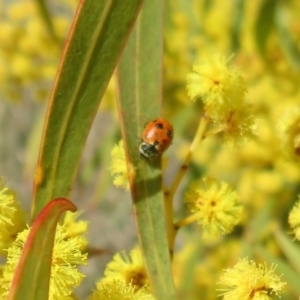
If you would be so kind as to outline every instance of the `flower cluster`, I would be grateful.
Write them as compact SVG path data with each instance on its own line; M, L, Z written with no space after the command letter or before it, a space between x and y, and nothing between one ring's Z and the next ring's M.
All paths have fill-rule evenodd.
M111 262L107 266L105 272L105 278L101 280L97 283L97 288L92 295L90 300L98 300L107 299L109 295L113 299L128 299L132 300L139 299L154 299L151 293L150 287L146 271L144 265L141 252L137 247L130 252L130 256L128 256L123 252L116 254Z
M87 242L85 238L81 236L77 236L68 238L68 233L65 226L58 225L56 232L52 257L52 263L50 279L49 299L53 300L68 296L73 292L74 287L78 286L84 277L84 275L77 270L76 265L83 265L87 263L87 254L83 254L80 249L82 249L86 247ZM10 285L25 243L29 234L30 228L29 228L19 233L13 244L8 250L7 261L3 268L2 289L3 287L3 297L8 293Z
M292 228L294 233L297 240L300 241L300 201L298 201L294 206L289 215L288 221L291 227Z
M115 186L124 188L125 190L129 190L129 180L126 162L124 149L123 140L120 140L118 144L114 146L111 152L111 163L110 170L111 174L113 177L113 183Z
M52 258L52 262L50 280L49 299L53 300L60 299L68 299L72 292L74 287L78 286L84 277L84 275L78 271L77 266L87 264L87 254L81 253L86 247L87 241L84 235L87 229L87 223L83 221L75 222L78 214L68 213L65 218L65 222L61 225L57 225ZM30 230L28 225L26 229L25 215L16 201L14 193L4 186L1 181L0 198L0 222L1 226L0 239L0 249L1 253L7 256L7 260L5 264L0 267L0 299L6 299L16 269Z
M286 284L286 283L281 281L281 278L274 273L276 267L272 265L269 270L266 265L261 264L257 265L254 261L250 261L246 258L241 260L231 269L225 270L225 274L220 278L220 284L227 286L229 287L219 290L225 292L222 294L224 300L234 300L238 299L249 300L253 299L262 300L271 300L270 295L274 294L279 295Z
M1 228L0 233L0 253L5 254L7 253L3 250L10 247L14 241L18 233L19 232L26 228L25 217L25 213L21 208L18 202L16 202L16 197L14 192L5 187L1 179L0 180L0 224Z
M230 189L230 187L224 182L220 183L212 178L205 178L194 181L191 185L185 195L185 200L191 213L193 214L193 219L196 219L203 229L203 237L214 237L231 232L234 227L240 220L242 210L237 193Z
M105 299L118 300L122 299L131 300L154 300L153 295L149 294L145 288L142 288L137 290L135 286L131 283L127 284L121 280L116 279L114 280L108 281L104 283L97 283L97 291L96 289L88 300L107 300Z
M300 156L300 107L293 107L288 109L282 117L278 123L279 139L280 137L281 145L283 151L287 158L294 159L299 162Z
M1 92L7 95L8 99L14 100L19 99L23 90L29 87L35 91L36 95L40 98L44 98L46 93L49 89L49 84L54 79L62 46L62 42L65 38L70 24L70 19L66 13L61 15L55 14L53 17L53 27L57 38L53 37L40 16L37 5L33 1L27 0L18 0L9 2L1 8L0 37L1 35L0 48L0 80ZM64 3L64 11L73 14L75 9L75 1L69 0ZM63 11L58 9L54 11Z
M225 142L232 142L235 144L241 144L247 139L254 137L254 122L250 104L245 100L246 86L244 81L237 69L227 66L227 62L224 57L216 56L208 60L197 64L193 66L193 72L187 76L188 83L187 88L188 94L192 100L199 98L203 101L205 108L205 115L211 119L216 127L216 131L222 132L224 137Z
M113 279L110 281L106 281L105 283L101 283L101 282L97 284L97 291L96 289L88 300L104 300L108 299L115 300L123 299L134 300L154 300L153 295L149 294L145 288L138 289L131 283L127 284L123 281L119 279Z

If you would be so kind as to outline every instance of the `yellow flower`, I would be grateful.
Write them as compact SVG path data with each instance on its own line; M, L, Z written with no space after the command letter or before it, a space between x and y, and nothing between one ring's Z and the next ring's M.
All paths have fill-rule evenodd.
M288 158L293 159L300 160L300 107L294 107L286 111L278 125L279 137L281 141L281 145L283 150L285 154Z
M111 174L113 177L113 183L115 186L124 188L125 190L129 190L129 180L127 168L126 163L123 141L121 140L118 144L113 147L111 154L112 159L110 169Z
M255 137L255 125L253 115L251 111L251 107L247 103L243 103L240 107L229 110L225 110L223 115L222 113L219 118L214 119L214 122L219 129L222 135L223 139L225 143L230 143L234 144L238 146L243 145L246 141Z
M17 204L15 194L4 185L0 177L0 228L1 226L0 235L0 253L6 254L5 250L11 246L15 239L18 233L26 227L25 218L25 214L18 203Z
M0 45L0 55L6 63L0 62L0 86L4 93L11 99L18 99L24 87L30 87L34 92L34 94L41 94L40 91L48 90L49 82L53 81L54 71L58 64L63 42L66 36L70 23L70 18L75 10L75 5L71 3L60 3L58 8L54 3L52 17L54 30L57 34L58 39L54 39L49 32L41 18L36 5L31 0L17 0L15 1L9 1L1 10L0 34L1 38Z
M96 289L88 300L104 300L108 299L113 300L154 300L153 294L151 294L144 288L137 289L132 283L128 284L123 280L117 279L113 279L108 281L102 282L100 281L97 285L97 291Z
M294 233L297 240L300 241L300 201L298 201L294 206L289 215L288 221L291 227L292 228Z
M67 238L78 236L80 236L86 233L87 232L88 224L86 221L82 220L77 220L80 215L81 214L77 212L73 213L68 211L69 212L66 212L63 225L67 233Z
M231 232L234 227L239 221L241 216L242 208L239 202L237 193L230 189L227 183L218 183L214 178L205 178L194 181L191 185L185 195L185 200L191 213L195 215L191 216L203 227L203 237L216 237Z
M136 248L131 251L129 257L123 252L116 254L111 262L107 266L105 272L105 276L110 279L119 279L125 281L127 285L131 284L139 289L143 287L149 287L149 284L146 271L144 265L142 257L140 250Z
M224 293L220 294L222 295L224 300L235 300L239 299L248 300L267 300L272 298L268 297L273 294L273 293L278 296L286 284L286 283L281 281L281 276L277 276L274 272L276 268L273 264L269 270L266 265L267 264L261 265L263 264L256 265L255 261L250 261L246 258L241 260L231 269L225 270L225 274L220 278L220 283L228 287L229 288L218 289Z
M50 281L49 300L56 300L66 298L72 293L74 287L78 286L84 277L84 275L78 271L76 266L86 264L87 258L87 254L82 254L80 250L85 247L87 242L85 238L79 236L67 238L68 233L64 226L57 225L52 258L52 263ZM7 295L12 279L25 243L27 239L30 229L27 229L18 234L17 238L13 244L8 250L8 255L6 264L4 266L2 287L6 292L3 296Z
M231 107L238 107L243 102L246 91L246 86L242 77L238 71L232 67L231 68L227 66L227 61L224 57L216 56L206 61L199 63L193 66L193 73L189 74L187 78L188 82L187 89L188 94L192 100L199 98L204 102L207 111L212 111L221 107L227 106Z
M13 225L12 220L13 216L16 211L14 196L12 192L6 187L2 187L0 191L0 213L1 211L0 218L0 224L1 228L8 225ZM2 181L1 184L3 186Z
M131 251L129 257L123 252L116 254L111 262L107 266L105 272L105 278L101 280L97 283L97 289L88 300L116 299L117 300L121 299L136 300L140 299L151 300L155 300L151 292L145 268L140 250L136 248Z
M3 281L3 265L0 265L0 299L2 300L3 298L4 300L7 294L7 292L4 286Z
M243 144L246 139L253 138L255 129L252 111L250 104L245 101L246 85L240 73L232 67L227 67L227 61L222 57L218 56L193 66L193 73L189 74L187 78L188 82L187 88L188 94L192 100L199 98L203 101L205 108L205 115L211 119L215 127L215 132L222 132L225 142L232 142L237 145Z

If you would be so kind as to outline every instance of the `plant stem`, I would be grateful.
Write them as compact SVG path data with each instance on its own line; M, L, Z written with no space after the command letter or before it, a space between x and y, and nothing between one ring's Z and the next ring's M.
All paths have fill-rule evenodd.
M167 225L168 239L169 249L171 258L173 254L174 244L178 228L174 226L173 213L173 199L176 191L183 177L186 173L193 154L195 150L199 143L204 137L205 130L208 123L209 119L204 116L201 119L196 133L186 157L178 172L172 185L169 191L164 188L165 200L166 221Z
M208 120L205 116L201 118L196 134L191 145L186 157L183 163L180 168L179 172L178 172L172 185L169 192L169 201L172 201L176 191L183 177L186 173L188 169L188 166L191 160L193 154L200 141L203 139L205 130L208 122Z
M182 227L190 224L198 220L199 218L199 216L201 212L199 212L192 215L189 215L189 216L175 223L174 226L175 230L178 231L178 229Z

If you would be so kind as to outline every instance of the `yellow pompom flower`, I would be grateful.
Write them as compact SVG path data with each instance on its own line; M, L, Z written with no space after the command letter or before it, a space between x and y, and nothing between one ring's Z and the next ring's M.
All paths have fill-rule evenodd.
M238 146L243 145L246 141L255 138L255 131L256 127L254 121L253 115L251 111L251 107L247 103L243 103L240 107L229 110L225 110L224 114L220 115L220 118L215 119L214 122L219 129L222 134L223 140L225 143L229 143L234 144Z
M96 289L88 300L116 299L116 300L121 299L135 300L137 299L154 300L150 287L143 261L140 249L136 248L131 251L129 256L125 254L125 252L118 253L114 256L112 261L108 263L105 272L105 278L101 279L97 284L97 291Z
M289 215L288 221L291 227L292 228L294 233L297 240L300 241L300 201L298 201L294 206Z
M22 231L26 227L25 218L25 214L18 203L16 202L16 198L14 193L5 186L0 177L0 228L1 226L0 235L0 253L7 254L5 250L11 246L14 241L16 237L18 232Z
M248 300L271 300L270 295L274 294L279 296L286 283L281 281L281 276L277 276L274 272L276 268L273 264L269 270L266 265L261 264L257 265L254 261L249 261L248 258L244 258L237 263L233 268L225 270L224 274L221 278L219 283L229 287L218 290L224 292L219 296L223 296L223 300L235 300L239 299Z
M12 192L6 187L4 187L2 182L0 182L0 183L2 187L0 191L0 225L2 229L4 225L5 226L14 224L12 222L13 216L16 211L14 196Z
M3 267L4 266L0 265L0 298L1 300L6 298L3 297L7 297L3 295L7 295L7 293L4 286L3 281Z
M131 251L129 256L124 253L126 252L117 253L111 262L107 264L106 268L105 273L106 278L111 279L119 279L125 281L127 285L131 284L138 289L144 287L150 290L147 274L144 265L140 249L136 248Z
M234 227L240 220L242 210L237 193L231 189L225 182L218 183L214 178L204 178L195 181L191 184L188 190L185 194L185 202L187 203L189 211L194 215L188 217L198 222L203 228L203 238L216 237L225 234L230 233Z
M239 105L243 102L246 91L246 86L242 77L238 71L235 68L227 66L227 61L224 57L216 56L206 61L200 62L193 66L193 73L189 74L187 78L188 82L187 89L188 94L192 100L199 98L204 102L207 111L218 109L221 106L239 107Z
M215 128L214 130L216 133L221 132L225 142L232 142L237 145L243 144L246 140L254 137L255 126L251 107L249 103L245 101L246 87L245 83L239 71L233 67L227 66L227 62L224 57L216 56L193 66L193 73L189 74L187 78L187 90L188 94L192 100L199 98L204 102L205 112L206 117L210 118Z
M67 238L68 233L64 226L57 225L52 258L52 263L50 279L49 300L68 299L75 287L78 286L84 277L84 275L77 270L77 265L85 265L87 262L87 254L81 253L81 249L85 248L87 243L86 239L81 236ZM14 243L8 250L7 262L4 266L3 272L2 285L3 290L5 291L1 296L6 297L8 293L14 274L16 268L30 229L27 229L19 233Z
M87 231L88 226L88 222L83 220L78 220L80 213L77 212L73 213L68 211L65 215L63 225L65 229L67 234L67 238L78 236L80 236L86 233Z
M116 279L110 280L105 280L105 282L101 281L97 284L97 288L89 298L89 300L104 300L108 299L113 300L118 300L122 299L127 300L154 300L153 294L151 294L144 288L137 289L133 284L127 284L124 280Z
M293 159L300 160L300 107L294 107L286 111L278 125L279 135L281 142L282 148L285 154L288 158Z
M113 177L113 183L115 186L124 188L125 190L129 190L129 180L126 163L123 141L121 140L118 144L113 147L111 154L111 163L110 170L111 174Z

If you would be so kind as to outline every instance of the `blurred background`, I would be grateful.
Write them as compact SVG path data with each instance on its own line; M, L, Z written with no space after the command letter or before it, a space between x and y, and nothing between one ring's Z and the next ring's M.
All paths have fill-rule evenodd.
M193 159L191 167L180 188L175 201L176 219L186 216L186 209L181 199L189 182L204 175L210 175L227 182L238 191L245 210L242 222L231 235L216 241L203 241L197 226L191 226L181 231L178 236L174 267L174 280L183 299L217 299L216 285L224 268L230 267L241 257L254 255L250 249L258 245L277 257L283 256L272 234L274 224L279 225L286 232L291 232L287 224L288 213L298 198L300 177L299 156L288 153L288 148L279 133L278 126L286 109L299 109L300 98L300 1L294 0L167 0L165 4L163 114L174 126L175 132L174 144L167 152L167 168L165 172L165 182L167 186L171 183L192 139L203 111L200 102L191 103L186 94L186 77L195 62L217 55L228 57L230 65L234 65L241 71L248 87L247 98L252 103L257 125L257 139L239 148L223 144L218 136L205 140L200 146ZM0 174L7 186L16 191L24 209L30 211L34 171L37 160L47 103L64 44L78 1L72 0L48 1L56 38L48 30L35 1L27 0L1 0L0 6ZM109 170L111 148L121 139L115 104L114 81L111 80L101 104L84 150L72 199L82 212L82 218L89 222L89 239L91 247L104 250L104 254L92 257L84 271L87 276L77 293L84 298L94 286L96 279L101 277L106 263L116 251L131 249L137 242L134 222L131 211L130 194L114 187ZM288 288L281 299L298 299L293 289Z

